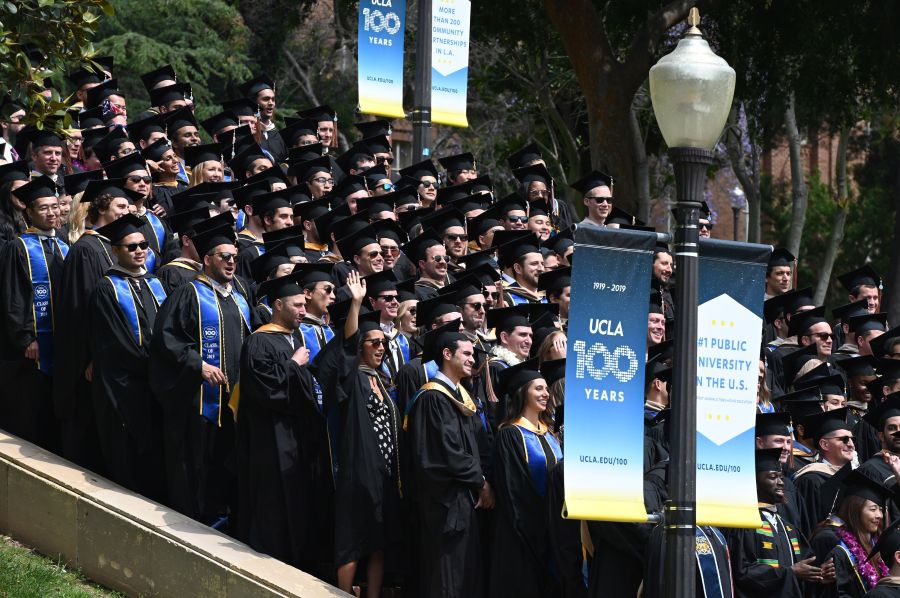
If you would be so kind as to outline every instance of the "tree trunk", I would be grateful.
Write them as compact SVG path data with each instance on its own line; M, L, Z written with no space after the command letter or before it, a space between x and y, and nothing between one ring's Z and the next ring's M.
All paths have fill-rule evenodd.
M636 156L645 152L643 147L638 148L635 137L630 122L633 117L631 106L632 93L627 95L621 90L610 90L603 99L595 95L588 104L589 131L592 167L611 174L614 178L616 205L629 213L635 214L639 212Z
M636 214L638 218L646 222L649 221L650 209L649 169L645 141L642 136L639 122L637 116L637 108L633 100L629 115L629 129L631 133L632 141L633 160L635 167L635 193L637 210Z
M789 148L792 197L792 215L787 246L787 250L799 259L803 231L805 223L808 201L808 196L803 163L801 153L801 139L797 124L794 93L790 93L784 117Z
M900 325L900 294L897 290L897 286L900 282L900 141L893 139L888 141L892 150L893 166L894 175L893 190L895 210L895 221L891 265L888 276L887 289L887 295L884 299L885 305L882 306L882 311L887 311L889 321L892 327Z
M841 129L837 152L836 163L837 210L835 214L833 226L823 260L814 296L814 301L816 305L824 304L834 264L841 247L848 212L849 194L847 176L847 146L850 132L848 126Z
M748 207L748 242L758 243L760 238L760 210L761 196L759 184L757 153L751 139L751 164L748 170L742 144L744 132L740 129L739 118L740 105L735 104L731 109L728 120L728 129L726 135L726 148L732 168L744 192Z

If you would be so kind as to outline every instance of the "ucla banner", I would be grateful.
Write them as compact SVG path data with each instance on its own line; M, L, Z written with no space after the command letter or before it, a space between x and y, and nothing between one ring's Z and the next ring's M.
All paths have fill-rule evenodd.
M403 75L404 41L406 10L406 0L359 0L358 48L358 77L359 109L361 113L400 118L406 117L403 107Z
M566 371L564 476L566 517L578 519L630 522L646 522L646 513L643 498L644 402L644 377L652 257L657 235L643 232L579 227L576 231L577 250L572 275Z
M466 114L469 44L469 33L471 6L470 0L432 0L432 93L431 104L432 122L459 127L468 127Z
M771 251L771 246L701 239L699 278L697 398L697 463L696 496L698 525L755 528L759 526L755 474L755 406L762 324L763 301L766 267Z

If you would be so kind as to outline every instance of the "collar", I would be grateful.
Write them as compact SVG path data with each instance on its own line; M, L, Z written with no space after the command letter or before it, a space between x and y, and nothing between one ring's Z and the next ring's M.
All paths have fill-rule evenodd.
M47 238L54 238L57 236L55 228L47 231L33 227L28 227L25 232L31 233L38 237L42 239Z
M386 335L390 335L391 340L395 335L396 337L395 328L392 323L385 324L380 322L380 328Z
M319 326L325 327L327 325L323 318L320 318L314 315L308 313L303 317L303 322Z
M206 281L213 289L222 295L226 297L230 295L233 290L233 285L230 283L223 285L203 273L202 275L198 277L198 280Z
M544 424L539 422L538 426L536 426L530 421L526 417L521 417L511 423L514 425L519 426L524 428L536 434L541 435L545 435L550 429Z
M259 327L255 332L272 333L277 333L289 335L293 334L293 330L284 327L274 323L269 323Z
M456 389L457 385L452 382L444 373L439 370L435 374L432 379L439 380L445 384L452 389Z
M138 272L133 272L126 269L117 264L110 267L109 271L115 272L125 277L130 278L137 279L142 278L147 275L148 271L143 267L140 268Z

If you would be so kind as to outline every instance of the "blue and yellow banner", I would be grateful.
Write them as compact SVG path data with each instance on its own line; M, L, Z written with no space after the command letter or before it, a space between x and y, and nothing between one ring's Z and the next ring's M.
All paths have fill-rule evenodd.
M577 250L573 265L568 333L564 427L565 454L564 465L566 517L577 519L646 523L647 518L643 499L644 406L644 373L646 358L647 323L653 250L657 235L643 232L579 227L576 231Z
M432 89L431 108L432 122L457 127L468 127L466 115L471 1L467 0L432 0Z
M358 77L359 109L360 113L385 116L395 118L405 118L403 106L403 81L404 41L406 10L406 0L359 0L358 50Z
M697 466L696 489L697 524L736 528L755 528L759 526L755 473L755 415L766 267L771 251L771 246L703 239L700 246L697 366Z

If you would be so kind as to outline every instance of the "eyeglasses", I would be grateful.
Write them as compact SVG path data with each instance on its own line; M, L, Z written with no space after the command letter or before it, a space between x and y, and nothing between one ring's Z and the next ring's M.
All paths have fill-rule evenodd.
M444 234L445 238L450 241L459 241L466 240L466 236L463 234Z
M461 305L466 305L471 307L475 311L481 311L486 308L486 304L482 302L473 302L469 303L464 303Z
M213 254L223 261L228 262L236 259L237 253L221 252Z
M386 191L391 191L394 189L394 185L391 183L386 183L379 185L375 186L376 189L382 189Z
M494 300L499 300L500 296L500 292L489 292L485 291L484 293L483 291L483 295L486 299L490 298Z
M436 256L431 256L433 257L433 261L437 263L445 262L449 263L450 259L450 256L442 255L434 255Z
M824 332L814 333L805 336L808 336L816 338L822 341L833 340L834 336L833 334Z
M391 247L381 246L382 256L387 257L388 254L395 257L399 256L400 252L399 247Z
M854 437L852 436L834 436L836 437L831 437L826 439L833 440L837 440L841 442L846 445L854 442Z
M437 187L437 183L433 181L420 181L420 185L426 188L435 188Z
M535 189L536 190L530 190L528 193L530 197L549 197L550 193L547 189L539 190Z
M320 177L316 177L311 179L311 181L313 181L323 185L333 185L334 183L334 179L332 178Z
M378 299L388 303L399 302L399 295L387 295L381 294L383 295L378 295L373 298Z
M366 254L369 259L374 259L379 256L384 256L383 252L379 251L371 251Z
M119 247L124 247L130 253L134 253L139 247L142 251L148 249L149 244L146 240L139 242L135 243L123 244L114 244L114 246Z
M507 216L506 219L507 220L512 223L527 223L529 217L525 216Z
M711 231L713 227L713 223L701 223L703 222L699 223L699 229L703 229Z
M390 157L375 157L375 160L376 164L383 164L392 165L394 161L394 158Z
M383 346L387 347L387 341L384 339L367 339L362 342L371 344L373 348L378 348L379 346Z
M152 183L152 176L139 176L135 175L127 177L128 181L134 184L138 184L142 182L148 184Z
M598 196L585 196L583 199L592 200L598 204L605 203L612 204L612 197Z

